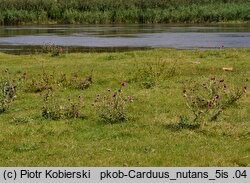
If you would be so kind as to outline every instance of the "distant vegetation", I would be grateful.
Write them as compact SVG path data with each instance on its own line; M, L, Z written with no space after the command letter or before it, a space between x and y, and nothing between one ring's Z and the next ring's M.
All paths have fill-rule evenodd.
M61 23L193 23L216 22L239 21L250 21L250 0L125 0L127 1L121 0L0 0L0 24L44 23L52 22Z

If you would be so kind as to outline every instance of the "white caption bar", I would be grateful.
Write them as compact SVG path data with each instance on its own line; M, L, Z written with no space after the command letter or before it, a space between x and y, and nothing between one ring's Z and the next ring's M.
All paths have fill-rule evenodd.
M209 182L218 183L250 183L250 167L243 167L225 168L221 167L205 168L193 168L189 167L183 168L141 168L131 167L127 168L121 167L114 168L104 167L90 168L86 167L72 168L60 167L62 168L52 168L48 167L40 168L32 168L26 167L20 168L16 168L0 168L0 183L21 183L19 182L32 183L34 182L39 183L45 183L49 182L58 183L70 183L68 182L81 183L117 183L115 182L124 183L186 183L205 183Z

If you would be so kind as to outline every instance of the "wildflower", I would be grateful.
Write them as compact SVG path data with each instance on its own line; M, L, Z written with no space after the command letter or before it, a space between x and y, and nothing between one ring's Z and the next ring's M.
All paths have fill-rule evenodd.
M220 81L221 83L224 82L224 79L221 79Z
M216 78L214 77L212 77L211 80L213 82L215 82Z
M209 107L212 107L213 106L213 102L211 101L209 101L208 104Z
M115 98L116 97L116 93L115 93L111 96Z
M220 109L219 112L222 113L223 111L223 109Z
M122 86L124 87L128 84L126 82L122 82Z
M219 99L221 96L218 94L217 94L212 98L217 99Z

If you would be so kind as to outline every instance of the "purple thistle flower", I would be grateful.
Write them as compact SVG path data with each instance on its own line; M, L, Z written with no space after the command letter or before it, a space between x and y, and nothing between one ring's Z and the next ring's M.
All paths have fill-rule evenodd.
M122 82L122 86L124 87L128 84L126 82Z
M115 93L111 96L115 98L116 97L116 93Z
M219 99L221 96L218 94L217 94L212 98L217 99Z
M222 79L220 81L221 83L225 81L226 80Z
M209 107L212 107L213 106L213 102L211 101L209 101L208 104Z

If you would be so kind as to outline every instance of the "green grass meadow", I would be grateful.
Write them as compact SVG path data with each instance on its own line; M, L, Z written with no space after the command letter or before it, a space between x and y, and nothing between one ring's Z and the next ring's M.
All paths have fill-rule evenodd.
M49 73L55 72L57 74L64 73L68 74L76 72L83 76L92 73L94 83L87 89L81 90L57 86L55 92L59 98L63 98L83 96L84 104L80 118L57 120L44 119L41 115L43 104L41 93L35 93L25 91L25 86L20 86L17 91L17 99L11 104L8 111L0 114L0 166L99 166L250 166L250 94L248 90L238 102L229 108L214 122L206 121L203 126L197 129L176 129L168 128L168 124L177 124L180 115L191 116L191 112L187 107L182 93L183 87L191 81L200 82L214 77L218 80L222 78L236 86L241 86L243 81L250 79L250 49L186 50L166 49L155 49L144 51L136 51L109 53L71 53L51 58L49 54L15 55L0 53L0 65L1 75L4 76L4 71L7 67L13 76L26 72L28 77L35 77L39 80L37 76L43 69ZM123 87L123 92L127 95L133 96L134 101L128 105L127 111L128 117L127 121L110 124L102 122L95 107L91 105L98 94L102 95L109 89L120 88L123 81L127 81L127 86ZM149 65L157 69L159 65L164 65L163 69L158 72L168 73L157 79L153 87L145 88L140 84L144 81L133 78L138 78L138 70ZM233 71L224 71L222 67L233 67Z

